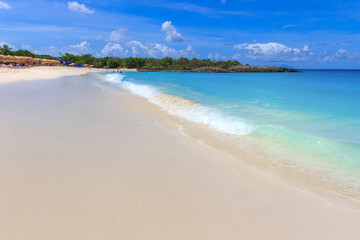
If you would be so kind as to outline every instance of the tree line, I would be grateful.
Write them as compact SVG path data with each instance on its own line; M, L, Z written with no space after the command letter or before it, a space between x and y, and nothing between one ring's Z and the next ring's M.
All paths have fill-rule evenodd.
M218 61L207 59L195 59L197 58L190 59L182 57L175 59L170 57L166 57L161 59L151 58L130 57L124 58L110 57L96 58L90 54L85 54L80 56L66 53L66 54L59 58L61 60L74 62L93 65L98 68L106 66L110 68L135 68L139 69L144 68L167 68L176 69L191 68L212 67L223 68L227 69L236 66L242 66L242 64L235 60L222 61Z
M61 60L69 62L88 64L93 65L98 68L103 68L101 67L107 66L110 68L138 68L136 69L145 68L149 69L154 68L158 68L181 69L192 68L213 67L226 69L237 66L242 66L242 64L235 60L222 61L218 61L207 59L200 59L194 58L190 59L182 57L175 59L170 57L166 57L161 59L151 58L129 57L125 58L109 57L96 58L90 54L76 55L71 54L67 53L58 58L48 55L41 55L33 53L28 50L19 50L13 51L8 45L4 44L0 49L0 54L4 55L23 56L45 59Z

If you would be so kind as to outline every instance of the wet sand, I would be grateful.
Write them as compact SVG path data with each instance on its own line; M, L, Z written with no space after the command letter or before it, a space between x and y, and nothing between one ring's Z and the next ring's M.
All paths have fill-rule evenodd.
M224 154L208 148L179 133L176 124L159 112L158 108L142 99L123 93L109 92L95 85L100 81L96 76L88 74L51 80L19 82L0 85L0 238L15 240L23 239L211 239L360 239L360 207L341 201L334 202L329 199L290 187L279 179L255 170Z

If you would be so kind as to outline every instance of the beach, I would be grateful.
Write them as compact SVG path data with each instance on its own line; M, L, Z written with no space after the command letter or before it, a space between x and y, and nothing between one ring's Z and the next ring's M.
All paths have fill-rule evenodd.
M144 99L123 91L111 91L98 87L103 79L95 74L96 70L52 67L10 71L0 69L0 133L0 237L15 240L20 239L149 239L360 239L360 208L358 204L320 192L315 192L288 183L287 179L252 167L222 152L203 145L193 138L186 137L168 114Z
M36 66L38 67L20 68L0 68L0 84L7 83L22 81L28 81L48 79L57 78L65 76L72 76L84 74L88 73L105 72L116 72L118 69L108 69L110 70L95 68L86 68L74 67L56 66L52 66L48 67ZM121 68L117 71L130 72L136 72L136 69L131 69Z

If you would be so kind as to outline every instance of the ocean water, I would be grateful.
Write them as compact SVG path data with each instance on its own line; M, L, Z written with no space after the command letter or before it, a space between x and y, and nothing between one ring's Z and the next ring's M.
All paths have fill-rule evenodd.
M110 73L105 76L107 84L115 88L127 89L132 93L145 98L170 114L175 115L196 123L204 124L210 129L223 133L246 138L264 147L275 156L288 159L300 169L313 169L327 174L326 179L340 184L350 184L356 191L360 190L360 71L352 70L305 70L301 73L199 73L177 72L123 73Z

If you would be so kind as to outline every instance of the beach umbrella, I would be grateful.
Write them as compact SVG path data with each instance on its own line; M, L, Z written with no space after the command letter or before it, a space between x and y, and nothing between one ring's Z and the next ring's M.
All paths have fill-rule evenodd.
M17 62L27 64L31 64L36 62L36 59L30 57L22 56L17 56L16 59Z
M56 60L59 62L63 65L67 65L71 63L70 61L69 63L63 60Z
M0 55L0 61L7 62L8 58L8 56L4 55Z

